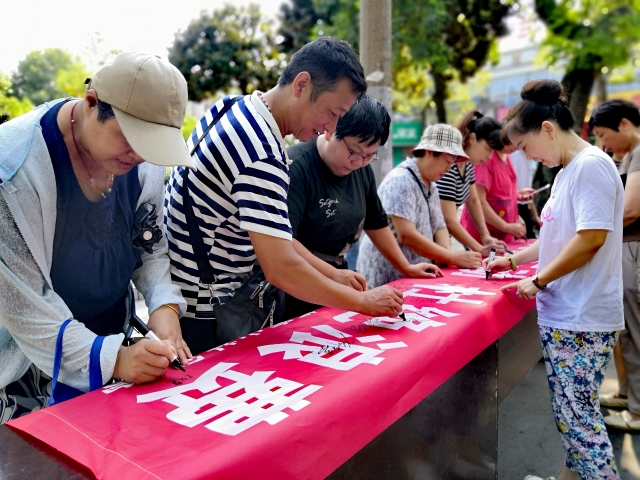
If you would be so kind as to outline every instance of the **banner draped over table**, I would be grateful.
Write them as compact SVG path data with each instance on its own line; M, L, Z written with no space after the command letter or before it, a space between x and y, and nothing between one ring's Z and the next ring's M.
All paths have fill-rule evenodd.
M272 478L285 479L320 479L328 475L522 319L536 302L520 300L513 290L502 293L499 286L535 273L535 264L521 266L517 272L497 274L486 282L484 270L444 269L445 276L430 280L402 279L391 284L404 292L406 323L399 318L372 317L325 307L305 316L246 336L198 356L188 365L186 373L171 369L160 382L136 386L121 382L12 421L7 425L39 440L91 470L97 478L137 479L192 479L203 478L230 479Z

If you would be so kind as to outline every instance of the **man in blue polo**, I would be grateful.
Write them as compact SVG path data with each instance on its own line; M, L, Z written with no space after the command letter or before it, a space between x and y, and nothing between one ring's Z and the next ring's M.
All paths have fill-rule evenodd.
M282 137L291 133L303 142L335 130L338 120L367 89L363 71L356 55L347 43L331 37L322 37L306 45L292 57L275 88L266 93L256 92L241 99L228 110L200 143L193 156L197 169L188 176L187 184L183 185L181 169L173 169L165 200L165 224L170 247L172 281L180 286L188 305L186 314L181 320L182 335L194 354L217 345L212 303L228 301L241 284L236 280L251 271L257 258L269 282L302 300L372 315L397 315L402 309L402 293L389 287L360 291L352 287L354 273L322 274L294 251L286 198L289 185L289 164ZM190 195L200 231L208 252L208 259L218 279L211 287L202 284L184 216L183 195ZM188 143L193 146L216 115L231 99L226 97L215 104L196 127Z

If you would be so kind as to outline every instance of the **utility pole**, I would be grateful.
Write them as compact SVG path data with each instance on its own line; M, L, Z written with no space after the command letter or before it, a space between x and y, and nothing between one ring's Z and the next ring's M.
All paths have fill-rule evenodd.
M392 46L391 42L392 24L392 0L360 0L360 58L368 84L367 95L381 102L391 114L391 68ZM378 186L382 179L392 169L392 145L391 136L384 147L380 148L378 152L379 161L371 163Z

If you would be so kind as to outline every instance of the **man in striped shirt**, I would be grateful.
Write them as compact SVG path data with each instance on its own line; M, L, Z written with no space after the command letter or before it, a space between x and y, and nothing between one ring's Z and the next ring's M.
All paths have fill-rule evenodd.
M287 206L289 171L283 136L290 134L305 142L327 131L333 133L338 120L366 90L364 73L356 55L347 43L331 37L322 37L306 45L292 57L274 89L264 94L255 92L238 100L205 136L193 154L197 170L191 171L183 185L182 168L173 169L165 198L165 221L170 250L172 279L181 288L188 305L187 313L181 320L183 337L194 354L216 345L213 321L214 315L212 304L227 301L241 284L240 277L250 272L257 258L269 282L301 300L373 315L397 315L402 309L402 293L388 286L361 292L353 287L360 283L349 277L353 272L336 271L335 275L323 275L297 254L293 246ZM208 259L216 275L216 283L210 288L202 283L185 221L183 195L190 195L199 228L208 251ZM196 126L186 145L191 148L230 99L226 97L216 103Z

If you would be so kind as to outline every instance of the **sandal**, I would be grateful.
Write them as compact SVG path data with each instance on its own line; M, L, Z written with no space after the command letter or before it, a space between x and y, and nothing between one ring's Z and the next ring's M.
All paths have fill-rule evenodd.
M615 428L622 430L631 431L640 431L640 420L633 420L629 411L625 410L619 414L609 415L604 417L604 421L607 426Z
M628 409L628 398L623 397L616 393L612 393L608 394L599 394L599 401L601 406L609 408L621 408Z

